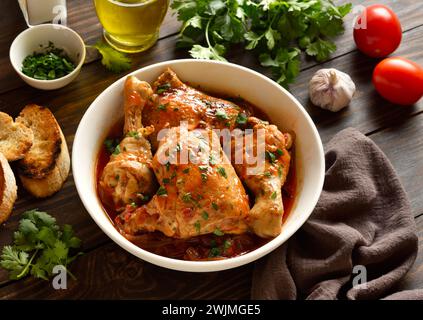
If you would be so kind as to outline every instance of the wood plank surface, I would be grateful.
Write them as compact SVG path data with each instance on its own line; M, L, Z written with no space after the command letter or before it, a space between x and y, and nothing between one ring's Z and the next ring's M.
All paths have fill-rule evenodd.
M154 266L130 255L109 240L94 223L82 205L76 193L73 179L71 175L62 190L51 198L44 200L35 200L20 188L18 201L12 217L0 230L0 247L9 242L22 212L37 207L54 215L60 223L69 223L73 225L78 235L83 241L86 254L78 259L72 268L78 278L78 282L70 282L69 290L59 291L53 290L46 282L30 279L14 282L8 280L6 272L0 269L0 298L141 298L145 299L174 298L237 299L249 297L253 264L222 272L199 274L176 272ZM337 132L352 125L371 137L389 157L398 173L409 196L417 223L420 241L423 242L423 198L421 190L423 178L423 100L414 107L406 108L394 106L380 98L375 92L370 82L371 73L377 61L366 57L355 50L350 31L337 39L338 49L330 61L320 65L312 60L304 60L302 71L295 84L291 85L290 90L306 108L314 120L325 144ZM77 126L85 111L98 94L124 74L117 75L107 72L98 61L85 65L77 81L62 89L51 92L40 91L23 84L11 68L8 56L8 50L13 38L26 27L14 0L3 0L0 5L0 25L5 32L0 35L0 63L3 71L0 75L0 110L16 116L26 103L36 103L47 106L52 110L62 127L70 149ZM353 102L347 109L335 114L313 107L308 100L308 82L313 73L322 67L334 67L350 74L356 83L358 90ZM409 0L386 0L377 2L389 4L402 20L404 39L396 55L403 55L423 65L423 1ZM157 62L187 57L186 51L175 49L179 24L169 13L161 32L161 40L152 48L144 53L133 55L132 70ZM87 43L94 43L101 35L101 29L90 1L78 0L68 0L69 25L82 34ZM406 289L423 287L423 255L420 251L415 267L400 287ZM229 55L229 60L270 75L258 65L253 57L235 49ZM355 3L369 4L375 1L351 1ZM347 31L352 20L350 15L346 22Z

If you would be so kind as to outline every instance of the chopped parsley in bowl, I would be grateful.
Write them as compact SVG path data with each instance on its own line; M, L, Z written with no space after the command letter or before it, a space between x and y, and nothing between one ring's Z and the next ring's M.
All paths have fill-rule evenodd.
M63 77L72 72L75 68L74 64L64 51L63 49L56 48L52 42L49 42L49 45L41 52L35 52L31 55L28 55L24 60L22 64L22 72L29 77L40 80L54 80Z

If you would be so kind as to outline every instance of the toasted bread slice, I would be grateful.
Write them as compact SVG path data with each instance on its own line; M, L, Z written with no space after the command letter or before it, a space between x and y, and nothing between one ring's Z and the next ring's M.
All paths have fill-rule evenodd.
M21 123L15 123L12 118L7 113L0 112L0 153L2 153L8 161L13 161L18 160L23 158L26 153L31 148L33 141L33 135L32 130Z
M32 129L34 136L33 145L23 159L18 162L19 168L19 176L25 189L35 196L41 198L49 196L60 190L69 173L70 165L70 158L66 142L60 127L51 111L47 108L32 104L25 107L21 112L16 121L25 125Z
M6 221L9 217L12 211L15 202L17 197L17 190L16 181L13 173L7 160L4 155L0 152L0 224Z

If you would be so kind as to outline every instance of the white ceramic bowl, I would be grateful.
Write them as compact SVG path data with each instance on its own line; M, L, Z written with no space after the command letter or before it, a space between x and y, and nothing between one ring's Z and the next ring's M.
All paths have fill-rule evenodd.
M115 82L99 95L86 112L80 123L74 140L72 160L73 173L77 190L84 205L96 223L110 238L127 251L148 262L171 269L194 272L205 272L223 270L243 265L258 259L280 246L301 227L313 210L321 193L324 179L324 155L321 141L315 126L306 111L292 95L273 81L256 72L238 65L222 62L186 59L163 62L146 67L131 73L141 79L152 83L167 67L171 67L181 79L211 91L242 97L262 109L270 118L273 123L283 130L292 130L296 133L295 150L295 157L297 173L297 194L292 210L283 226L281 234L263 246L247 254L229 259L216 261L186 261L173 259L157 255L144 250L124 238L115 228L102 208L96 193L95 167L99 149L112 125L123 116L122 105L122 89L126 77Z
M13 67L20 77L29 85L38 89L47 90L51 90L61 88L73 81L78 75L85 60L86 52L84 41L77 33L68 27L56 24L43 24L36 26L30 27L19 34L12 43L9 54L11 63ZM75 69L70 73L63 77L52 80L40 80L29 77L22 72L22 63L27 56L40 51L40 44L44 47L48 46L50 40L57 48L63 49L75 65Z

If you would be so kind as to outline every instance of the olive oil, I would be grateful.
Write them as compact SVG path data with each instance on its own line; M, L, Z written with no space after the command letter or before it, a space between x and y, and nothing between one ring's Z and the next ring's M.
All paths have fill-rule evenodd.
M157 40L160 26L166 13L168 6L168 0L94 0L96 11L99 19L104 29L104 36L108 43L117 50L125 52L140 52L145 50L152 46Z

